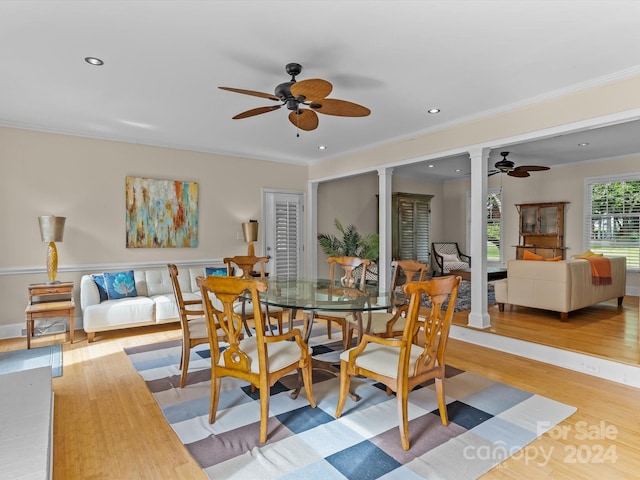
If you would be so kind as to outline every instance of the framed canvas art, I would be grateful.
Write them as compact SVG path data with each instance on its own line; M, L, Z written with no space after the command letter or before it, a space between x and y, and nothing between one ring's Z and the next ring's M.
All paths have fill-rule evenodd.
M126 181L126 248L164 248L187 247L194 248L198 246L198 184L194 182L189 182L174 180L161 180L127 176Z

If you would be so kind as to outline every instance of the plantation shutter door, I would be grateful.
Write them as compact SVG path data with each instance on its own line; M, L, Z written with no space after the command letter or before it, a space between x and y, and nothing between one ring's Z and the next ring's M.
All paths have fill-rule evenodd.
M429 263L429 253L430 237L429 233L430 221L430 195L408 194L394 194L393 200L392 223L393 230L392 241L392 252L394 259L405 260L411 259L426 263Z
M274 241L272 251L271 249L272 274L279 277L299 277L301 273L300 269L301 255L301 221L302 209L300 196L296 195L279 195L275 197L274 207L275 211L274 220Z

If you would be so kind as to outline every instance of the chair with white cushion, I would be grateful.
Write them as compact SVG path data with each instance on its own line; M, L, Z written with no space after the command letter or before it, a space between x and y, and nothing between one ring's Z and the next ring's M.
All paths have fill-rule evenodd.
M340 418L346 402L352 376L363 376L385 385L388 392L396 392L399 420L399 426L402 449L408 450L410 445L408 430L408 395L415 387L434 378L439 411L442 424L446 426L449 422L443 381L445 377L445 352L461 277L449 275L421 282L412 282L404 285L404 292L411 297L405 327L401 338L383 338L365 333L358 346L343 352L340 356L341 361L340 374L340 391L335 417ZM420 318L420 309L423 294L428 297L433 307L426 318ZM446 299L450 300L445 311L442 306ZM358 404L354 404L351 409L358 409Z
M259 389L260 405L260 443L267 442L267 428L269 417L270 388L282 377L298 371L302 378L309 403L313 409L316 406L312 395L312 368L311 349L303 339L299 328L294 328L278 335L265 335L264 327L265 323L261 309L255 309L255 336L243 338L240 316L235 310L236 302L248 295L254 304L259 303L259 292L267 291L267 285L265 281L226 276L197 277L197 283L201 290L204 301L211 355L211 389L209 423L215 422L223 377L233 377L247 381L255 388ZM218 326L225 331L228 344L221 345L216 334ZM213 296L220 302L220 307L216 309L211 300Z
M440 276L449 274L451 270L467 269L471 268L471 257L460 250L457 242L433 242L432 245L433 258L435 262L435 269L439 274Z
M406 318L406 313L408 309L408 304L407 304L384 311L374 311L362 313L362 322L367 333L386 338L400 336L403 334ZM405 284L415 281L424 281L428 273L429 269L429 265L413 260L395 260L391 262L392 270L392 279L390 291L395 292ZM347 344L350 346L353 333L354 330L358 331L358 339L364 333L359 331L358 317L350 313L347 317L347 336L348 340Z
M366 284L366 269L371 264L370 260L357 257L345 256L340 257L329 257L327 260L330 265L329 286L330 284L329 293L337 283L344 287L356 289L364 289ZM343 348L348 348L348 342L351 338L347 336L347 317L351 316L353 312L347 311L329 311L319 310L314 312L314 318L327 321L327 337L331 339L332 322L336 322L341 327L343 344ZM343 276L338 279L339 273L336 272L336 265L341 267ZM354 277L354 273L358 267L362 267L359 271L359 278ZM306 311L304 315L310 315Z
M201 299L184 299L178 278L179 274L176 264L169 264L167 265L172 283L176 304L180 317L182 333L182 350L179 367L182 371L180 381L180 387L184 388L187 377L191 349L197 345L207 343L209 341L206 327L205 314Z

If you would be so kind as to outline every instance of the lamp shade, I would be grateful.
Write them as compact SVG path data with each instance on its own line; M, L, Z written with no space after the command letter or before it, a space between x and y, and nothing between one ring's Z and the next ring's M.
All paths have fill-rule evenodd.
M250 220L250 221L242 224L243 230L243 234L245 242L256 242L258 239L258 222L255 220Z
M50 216L39 216L38 218L42 242L62 242L63 240L64 228L66 217L57 217L52 215Z

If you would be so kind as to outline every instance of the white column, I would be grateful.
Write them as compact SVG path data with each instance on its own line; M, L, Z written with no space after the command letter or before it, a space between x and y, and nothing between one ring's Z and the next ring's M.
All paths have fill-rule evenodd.
M317 251L318 244L317 239L317 195L319 182L309 182L307 188L307 199L305 207L306 229L306 240L305 259L306 263L305 274L307 278L317 278L317 260L318 256Z
M488 305L487 294L487 261L486 254L487 234L486 201L487 203L488 163L489 148L470 150L471 170L471 199L470 203L471 217L470 235L471 241L470 249L471 263L471 311L468 317L468 326L479 328L486 328L490 326L490 317L487 310Z
M379 186L379 225L380 255L378 269L378 286L385 287L390 285L391 277L391 270L390 266L392 253L391 212L392 186L392 180L393 168L378 168Z

